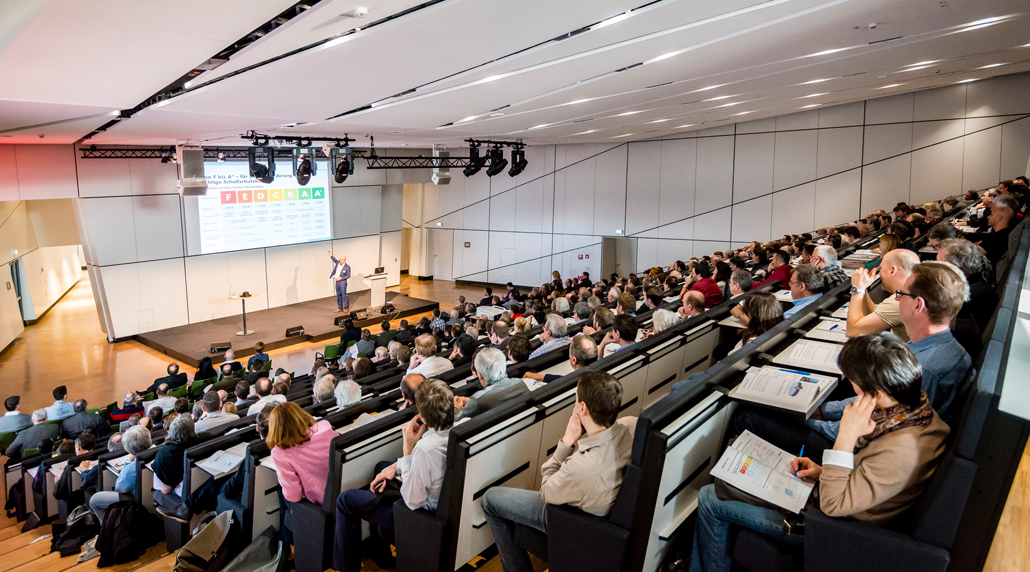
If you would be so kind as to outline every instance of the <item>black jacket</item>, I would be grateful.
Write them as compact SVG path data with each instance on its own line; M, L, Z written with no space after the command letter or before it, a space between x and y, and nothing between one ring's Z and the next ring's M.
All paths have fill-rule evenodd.
M361 329L355 327L348 330L345 330L340 339L341 344L346 344L352 341L360 340L361 334Z
M104 435L107 425L98 414L84 411L73 415L63 420L62 425L62 430L65 436L70 439L75 439L87 429L91 427L96 429L95 436L99 437Z
M41 423L20 431L14 441L6 450L6 456L13 460L20 460L23 451L27 449L36 448L43 439L57 440L60 429L55 424Z
M168 376L156 379L154 382L144 393L156 392L158 387L163 383L167 383L169 390L184 386L188 381L187 375L185 372L181 372L173 376Z
M388 347L390 341L393 341L395 338L395 334L391 332L387 331L388 332L381 332L377 337L375 341L375 347Z
M408 345L412 343L414 337L411 331L406 329L398 330L393 340L403 344Z

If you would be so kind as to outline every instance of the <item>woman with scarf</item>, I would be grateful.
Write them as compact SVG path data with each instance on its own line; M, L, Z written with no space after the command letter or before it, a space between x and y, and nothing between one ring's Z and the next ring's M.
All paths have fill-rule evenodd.
M891 333L853 338L845 344L838 358L838 365L855 390L857 398L845 408L833 448L824 452L821 465L809 458L794 458L790 467L798 477L817 482L808 504L817 503L820 510L828 516L853 518L881 526L886 525L915 504L931 477L950 430L934 411L921 387L921 366L905 343ZM731 564L732 548L728 546L730 525L743 526L782 542L803 547L803 534L787 534L784 529L784 512L771 505L721 483L718 495L716 485L707 485L699 493L697 522L690 565L691 572L729 571Z

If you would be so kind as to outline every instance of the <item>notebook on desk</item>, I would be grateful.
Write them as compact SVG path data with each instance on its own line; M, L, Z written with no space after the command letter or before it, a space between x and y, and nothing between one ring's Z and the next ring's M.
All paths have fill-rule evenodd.
M837 365L837 359L843 345L805 339L796 341L772 359L773 363L795 369L810 370L841 376L841 371Z

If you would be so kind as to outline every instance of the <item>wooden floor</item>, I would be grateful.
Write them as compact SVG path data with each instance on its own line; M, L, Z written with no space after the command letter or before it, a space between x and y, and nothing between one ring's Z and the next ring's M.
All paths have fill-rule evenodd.
M22 396L22 412L28 412L52 404L51 390L58 385L68 385L70 400L85 398L94 406L109 404L127 391L145 388L156 378L162 376L171 359L134 341L110 344L101 330L88 276L84 273L81 281L36 324L26 328L22 335L0 356L0 400L14 394ZM991 572L1030 570L1030 450L1025 451L984 570ZM77 566L74 558L59 558L58 554L49 554L50 538L31 543L49 532L49 526L24 533L0 512L0 572L11 570L39 572L94 570L97 559ZM419 298L441 302L441 308L449 311L455 304L458 294L475 301L482 297L482 289L458 286L450 281L419 281L404 275L400 286L387 289ZM321 351L323 344L303 344L269 352L275 366L299 372L309 372L316 351ZM173 570L175 555L166 553L162 543L150 549L139 561L104 569L113 572L164 572ZM479 563L478 570L501 572L499 558ZM546 568L542 562L533 561L537 571ZM192 378L193 368L184 368Z

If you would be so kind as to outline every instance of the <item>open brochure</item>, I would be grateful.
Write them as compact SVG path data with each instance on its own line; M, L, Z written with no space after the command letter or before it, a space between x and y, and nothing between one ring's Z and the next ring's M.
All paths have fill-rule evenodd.
M796 513L804 507L813 489L814 484L794 476L789 465L795 456L770 444L749 431L744 431L725 452L711 472L712 475L741 490L761 499Z
M797 341L793 346L776 357L773 362L785 365L804 369L811 368L821 371L836 373L840 371L837 365L838 356L843 346L838 344L803 339Z
M807 372L768 366L762 367L751 367L747 372L742 382L731 391L729 395L735 398L764 404L800 412L808 412L815 402L826 395L836 384L836 379L832 377L812 374Z
M200 462L196 465L216 479L226 475L237 469L244 459L248 443L242 442L226 450L217 452L210 457Z

